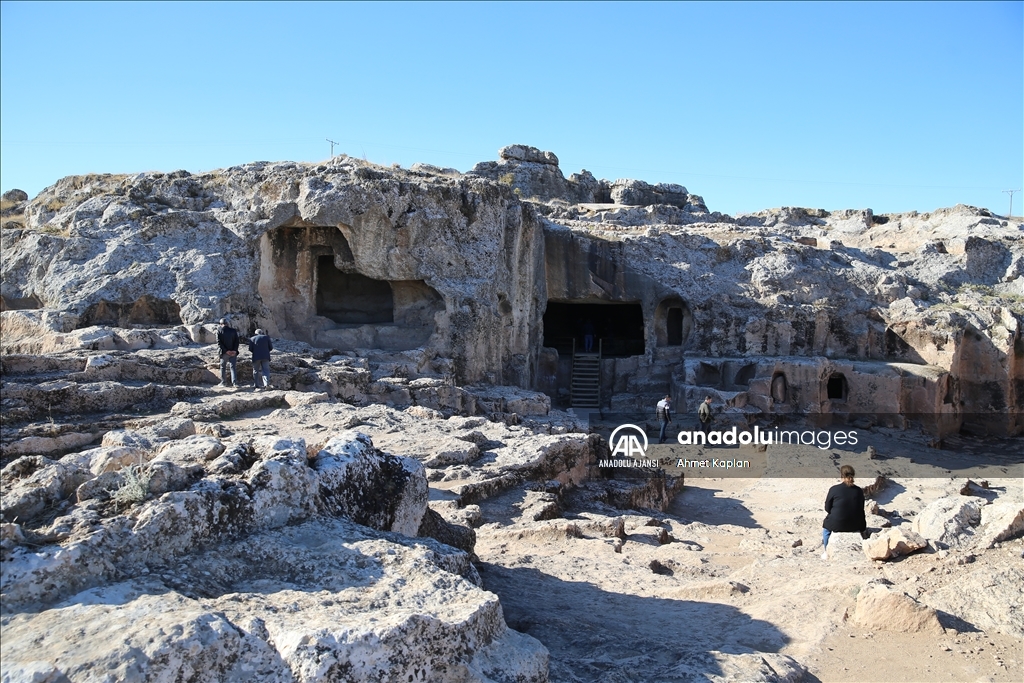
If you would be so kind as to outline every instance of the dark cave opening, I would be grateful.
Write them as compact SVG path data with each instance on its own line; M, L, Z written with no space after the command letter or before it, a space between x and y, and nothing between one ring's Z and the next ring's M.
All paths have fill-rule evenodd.
M584 333L591 329L595 338L593 351L600 349L604 357L624 357L644 354L645 348L643 309L639 303L582 303L549 301L543 318L544 332L544 346L554 348L564 355L572 353L574 339L577 351L584 351Z

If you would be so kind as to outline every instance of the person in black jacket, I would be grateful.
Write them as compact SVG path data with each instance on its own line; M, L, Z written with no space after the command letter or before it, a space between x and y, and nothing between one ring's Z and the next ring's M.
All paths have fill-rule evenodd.
M255 329L255 335L248 343L249 349L252 354L254 385L254 390L271 389L270 378L270 355L273 348L271 340L262 329Z
M860 532L863 538L866 531L865 502L863 490L854 484L854 468L848 465L843 465L840 469L842 483L833 486L829 489L825 503L825 509L828 514L823 522L823 551L822 558L827 559L827 545L832 532Z
M220 326L217 335L217 340L220 351L220 364L221 386L229 387L236 385L237 381L236 371L239 342L239 336L237 330L229 325L227 319L223 318L219 320ZM228 367L230 370L230 384L227 378Z

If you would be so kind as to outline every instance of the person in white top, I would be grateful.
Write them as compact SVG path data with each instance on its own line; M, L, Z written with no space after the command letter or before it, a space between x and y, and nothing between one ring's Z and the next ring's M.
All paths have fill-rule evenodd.
M671 397L667 395L658 402L656 412L661 424L659 439L659 444L665 443L666 430L669 423L671 423Z

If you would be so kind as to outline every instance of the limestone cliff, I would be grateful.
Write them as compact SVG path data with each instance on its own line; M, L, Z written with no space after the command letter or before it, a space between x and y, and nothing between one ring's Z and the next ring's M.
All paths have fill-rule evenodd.
M227 315L246 333L263 326L271 335L340 350L422 351L426 374L449 375L463 383L511 384L545 391L560 403L572 402L572 354L582 348L584 326L594 327L600 353L600 389L593 404L622 410L647 406L652 396L669 390L684 408L695 393L711 390L726 409L777 412L869 412L942 414L958 429L969 414L995 413L999 431L1020 431L1024 373L1024 235L1020 227L971 206L899 215L786 208L735 217L709 211L701 198L679 185L597 180L586 171L564 178L554 154L515 144L465 174L420 163L411 170L381 167L341 155L325 164L255 163L194 176L186 172L66 177L30 201L17 197L20 219L4 222L2 285L5 350L32 352L44 337L98 325L126 328L183 326L198 340L197 326Z

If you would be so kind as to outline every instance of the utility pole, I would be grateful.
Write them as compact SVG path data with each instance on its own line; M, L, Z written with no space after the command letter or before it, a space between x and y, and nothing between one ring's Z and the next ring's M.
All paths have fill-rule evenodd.
M1021 191L1019 188L1015 190L1005 190L1002 192L1009 194L1010 198L1010 210L1008 214L1007 219L1012 218L1012 204L1013 194Z
M329 139L325 139L330 143L331 147L331 157L333 160L334 154L334 146L339 144L341 144Z

